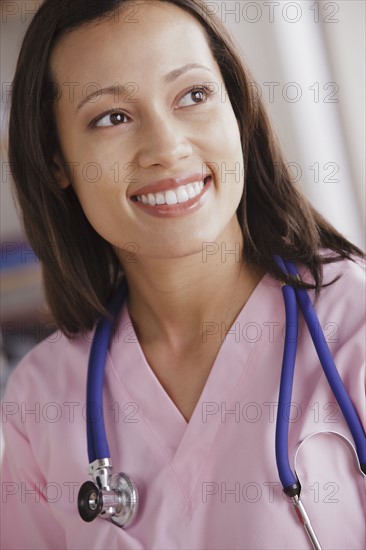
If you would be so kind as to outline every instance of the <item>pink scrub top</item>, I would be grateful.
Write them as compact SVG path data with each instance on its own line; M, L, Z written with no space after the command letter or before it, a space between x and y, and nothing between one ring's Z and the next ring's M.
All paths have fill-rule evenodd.
M124 530L99 517L91 523L85 523L78 515L77 496L80 485L89 479L85 419L85 396L87 368L92 332L69 339L58 332L39 344L21 361L10 378L3 402L3 429L5 445L2 473L1 541L3 549L292 549L310 549L311 545L290 504L283 496L275 461L275 431L278 394L284 343L285 312L280 283L266 273L238 315L221 347L190 421L186 421L165 391L147 362L135 334L126 304L121 311L119 328L108 355L104 393L104 415L114 472L127 472L139 489L139 511L134 525ZM302 488L302 498L322 546L328 549L364 549L366 545L365 520L365 483L353 453L342 438L329 432L352 438L323 373L303 318L300 313L298 348L292 402L290 410L289 452L291 466L295 461ZM340 280L322 290L316 310L332 355L361 420L365 425L365 262L357 259L357 263L345 261L324 266L324 283L342 273ZM204 328L205 338L220 328L211 323ZM303 266L298 266L304 279L310 282L311 278Z

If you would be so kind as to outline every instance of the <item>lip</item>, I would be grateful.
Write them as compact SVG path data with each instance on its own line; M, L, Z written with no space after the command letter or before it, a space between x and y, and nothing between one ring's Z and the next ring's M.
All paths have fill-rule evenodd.
M210 176L202 189L200 194L192 198L185 202L172 205L165 204L152 206L138 201L131 201L134 205L149 214L157 217L170 218L192 213L205 204L207 197L207 192L211 187L213 180L212 176L209 174ZM196 182L200 180L192 180ZM181 182L180 185L184 185Z
M209 172L204 173L202 172L195 172L197 173L186 174L173 178L167 178L155 181L141 187L133 191L129 196L130 199L135 196L144 194L162 192L166 191L169 189L173 190L181 186L186 185L190 183L201 181L212 174Z

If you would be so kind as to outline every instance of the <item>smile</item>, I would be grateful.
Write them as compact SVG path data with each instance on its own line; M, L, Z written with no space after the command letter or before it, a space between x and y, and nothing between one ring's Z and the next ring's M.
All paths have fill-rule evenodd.
M174 190L173 189L169 189L163 192L152 193L133 196L131 200L134 200L151 206L162 205L172 205L186 202L193 198L197 197L201 192L206 182L203 180L181 186Z
M149 215L164 218L173 218L191 214L205 205L209 199L211 189L213 185L213 180L211 174L203 180L187 184L173 189L169 189L155 193L135 195L131 197L132 203L140 210Z

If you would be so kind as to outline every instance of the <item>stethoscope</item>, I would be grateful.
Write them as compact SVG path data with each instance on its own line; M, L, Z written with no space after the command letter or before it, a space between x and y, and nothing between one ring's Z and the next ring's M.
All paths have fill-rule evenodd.
M103 316L97 324L91 348L88 366L86 416L89 465L89 473L93 479L84 483L79 490L78 501L79 513L83 520L90 522L100 515L104 518L125 529L131 525L136 517L138 506L138 489L125 473L112 474L112 465L105 430L103 412L103 387L106 358L116 320L127 294L127 284L124 278L107 306L110 317ZM319 321L306 291L283 283L282 287L286 316L286 329L278 403L275 444L277 467L284 493L290 498L294 506L299 520L316 550L322 549L300 497L301 485L296 473L291 470L288 452L289 419L297 344L298 328L298 303L302 311L325 375L348 425L354 440L361 473L366 476L366 436L359 418L336 368ZM298 272L293 264L276 255L274 259L284 274L293 276L301 280Z
M303 289L295 288L283 283L282 290L285 304L286 320L285 340L278 403L275 445L277 467L284 493L291 499L300 522L304 527L314 549L321 550L320 544L300 497L301 485L297 475L292 472L289 462L288 449L289 419L298 335L298 318L297 303L299 304L306 322L318 356L325 375L346 421L353 437L361 473L366 476L366 436L360 420L340 377L326 341L324 334L307 292ZM286 275L291 275L301 280L295 266L290 261L284 261L276 254L275 259L277 264ZM291 338L289 334L290 329L292 333Z

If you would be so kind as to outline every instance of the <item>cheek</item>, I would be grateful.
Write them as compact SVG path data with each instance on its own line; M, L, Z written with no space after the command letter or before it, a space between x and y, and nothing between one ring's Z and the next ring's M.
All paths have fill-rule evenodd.
M240 199L242 193L244 180L244 174L243 170L244 166L240 132L239 127L230 103L220 111L220 115L216 117L212 124L211 129L208 133L207 145L211 160L217 172L217 176L220 182L221 192L230 192L234 200Z
M230 103L225 110L225 115L221 129L223 138L224 150L229 158L237 159L239 158L241 163L242 159L241 139L239 127L233 110Z
M222 104L221 108L219 108L205 125L205 143L211 152L212 151L218 159L227 159L227 163L234 163L239 160L241 163L242 159L241 140L239 127L233 110L228 99L227 102Z
M85 169L84 165L84 177L76 177L73 184L73 188L77 196L85 215L89 222L98 233L104 236L111 226L115 217L119 210L119 205L121 201L118 186L108 181L101 177L96 181L90 181L96 177L97 172L91 166L86 175Z

